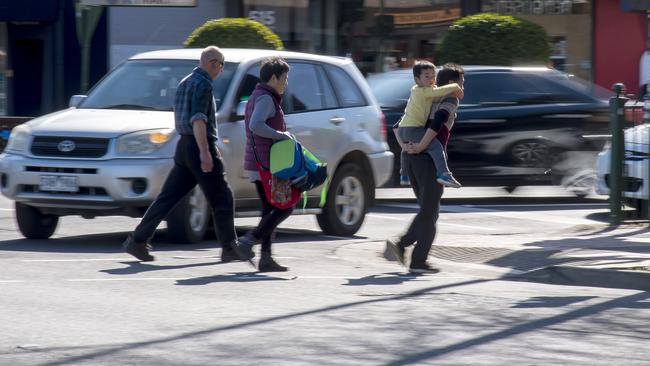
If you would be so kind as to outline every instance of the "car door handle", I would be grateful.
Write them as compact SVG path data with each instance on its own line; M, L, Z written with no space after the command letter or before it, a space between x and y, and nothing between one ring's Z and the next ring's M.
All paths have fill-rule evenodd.
M333 117L328 121L333 124L338 126L339 125L345 121L345 118L341 117Z

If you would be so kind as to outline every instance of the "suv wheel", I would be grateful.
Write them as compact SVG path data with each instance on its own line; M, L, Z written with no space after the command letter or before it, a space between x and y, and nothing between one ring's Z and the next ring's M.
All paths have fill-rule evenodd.
M317 215L317 221L324 233L332 235L345 236L350 236L355 234L359 229L365 218L369 203L368 184L365 179L361 168L354 164L346 164L339 168L336 172L328 190L326 203L321 214Z
M53 234L57 226L59 220L58 216L42 214L39 210L31 206L16 202L15 205L15 210L16 218L19 229L24 236L29 239L47 239Z
M167 233L170 240L177 243L197 243L203 239L209 223L210 214L208 202L200 188L197 185L191 192L187 194L167 216Z

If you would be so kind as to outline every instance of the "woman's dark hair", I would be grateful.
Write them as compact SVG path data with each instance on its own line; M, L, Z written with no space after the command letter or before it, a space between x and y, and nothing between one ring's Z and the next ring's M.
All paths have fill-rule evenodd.
M274 74L278 78L284 73L289 71L289 66L285 60L282 57L276 56L266 58L262 61L260 69L260 80L266 84L272 77Z
M436 79L436 86L443 86L448 84L452 82L458 82L464 73L464 69L460 65L452 63L447 63L442 66L442 69L438 73Z

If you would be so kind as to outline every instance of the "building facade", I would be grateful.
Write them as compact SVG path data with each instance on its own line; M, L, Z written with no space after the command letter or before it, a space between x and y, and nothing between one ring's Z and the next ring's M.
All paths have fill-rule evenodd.
M74 2L70 0L0 0L0 116L38 116L67 106L69 96L79 92L80 74L80 49L75 26L75 11ZM106 16L99 20L92 42L90 81L94 82L103 76L106 71L107 59Z
M636 92L639 84L639 62L646 48L648 37L647 13L625 12L624 0L182 0L186 7L120 6L104 6L92 39L89 85L93 84L110 69L134 54L154 49L179 48L194 29L208 20L224 17L245 17L257 20L274 30L283 41L286 49L291 50L351 57L365 74L410 67L415 59L437 60L437 52L450 24L463 16L484 12L492 12L520 17L543 26L551 38L553 49L551 66L608 88L616 81L624 81L630 92ZM132 4L138 0L0 0L0 115L36 116L65 107L69 96L80 93L80 50L75 21L75 2L80 1L118 5L126 3Z

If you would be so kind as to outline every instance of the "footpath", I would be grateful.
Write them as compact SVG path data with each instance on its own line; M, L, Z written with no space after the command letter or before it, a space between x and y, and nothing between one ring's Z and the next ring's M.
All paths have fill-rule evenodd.
M591 215L584 217L585 224L574 226L565 232L555 233L547 238L537 236L535 246L517 244L512 241L506 241L501 245L491 243L488 247L475 247L440 245L435 243L430 255L432 261L444 269L445 266L463 267L476 273L517 280L566 285L589 286L650 291L650 224L645 220L627 220L616 226L609 225L607 221L607 213L595 217ZM410 189L398 188L394 189L378 189L377 196L378 203L399 202L416 203L413 193ZM564 197L540 197L536 200L547 200L549 204L574 202L578 200L568 195ZM455 204L456 196L445 193L443 204ZM580 201L606 203L606 197L599 197ZM482 198L476 197L473 202ZM376 256L376 246L373 250Z

